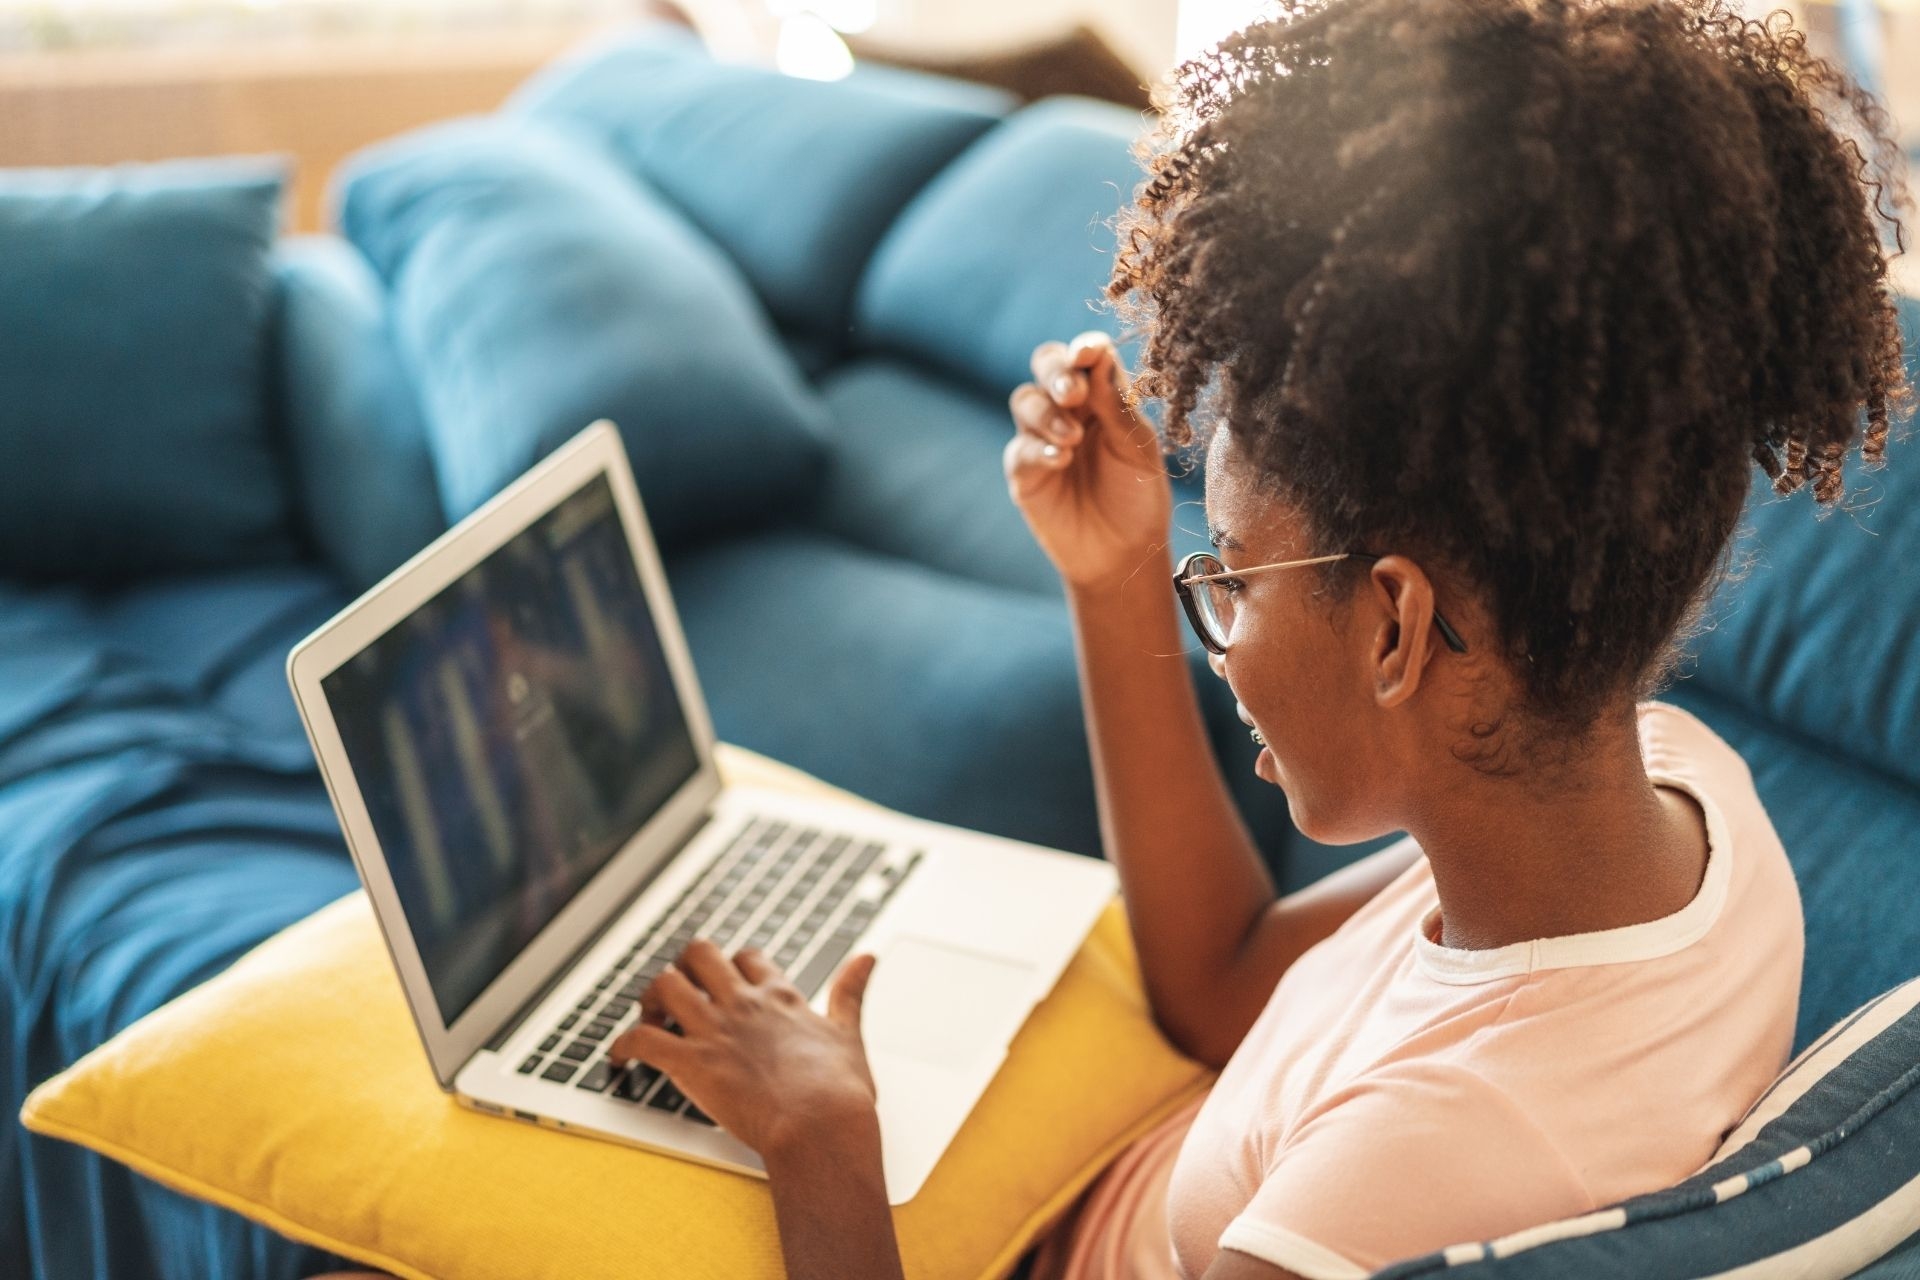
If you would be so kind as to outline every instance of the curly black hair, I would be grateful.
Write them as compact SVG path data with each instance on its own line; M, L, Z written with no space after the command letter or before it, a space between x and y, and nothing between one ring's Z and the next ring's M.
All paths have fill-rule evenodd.
M1666 677L1701 603L1724 569L1756 461L1783 495L1805 485L1828 508L1843 496L1842 462L1857 445L1869 463L1882 464L1891 426L1912 409L1887 258L1902 247L1903 161L1882 106L1809 48L1784 11L1751 21L1717 0L1298 0L1178 68L1160 125L1141 146L1147 177L1118 222L1119 251L1107 295L1144 338L1131 398L1158 402L1169 448L1196 444L1195 418L1221 420L1274 493L1302 513L1322 552L1366 548L1425 557L1443 585L1452 573L1481 605L1533 726L1577 736L1623 695L1648 696Z

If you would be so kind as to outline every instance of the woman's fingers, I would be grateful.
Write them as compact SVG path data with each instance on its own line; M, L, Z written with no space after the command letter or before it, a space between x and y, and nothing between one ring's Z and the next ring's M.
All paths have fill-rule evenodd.
M639 1023L663 1027L669 1016L657 989L658 984L657 980L648 983L641 995L639 1003Z
M864 996L878 958L873 953L863 953L849 959L834 980L829 993L828 1018L858 1033L861 1029L861 1018Z
M758 984L780 975L780 971L759 948L750 947L742 949L735 954L733 962L738 970L751 983Z
M683 1038L658 1027L646 1024L637 1024L617 1037L608 1051L609 1058L616 1063L625 1063L637 1059L664 1070L670 1075L677 1075L676 1068L686 1047Z
M1087 406L1093 381L1098 349L1090 345L1094 339L1106 340L1106 334L1090 330L1076 337L1071 344L1052 341L1037 346L1029 362L1034 381L1058 406L1070 409L1081 409ZM1111 351L1111 343L1108 339L1105 350Z
M1100 331L1088 331L1077 336L1067 345L1065 359L1070 370L1081 375L1087 406L1104 415L1124 407L1124 401L1121 395L1125 376L1116 348L1110 336Z
M1072 372L1069 364L1067 344L1056 340L1042 343L1035 348L1030 357L1030 371L1034 385L1050 396L1065 386L1064 378L1069 380Z
M1035 382L1057 405L1071 409L1112 407L1120 403L1117 395L1103 396L1101 392L1116 390L1121 375L1117 351L1110 335L1097 329L1078 334L1069 344L1051 340L1036 347L1029 363Z
M1164 467L1160 438L1152 427L1129 407L1126 396L1129 379L1110 335L1100 331L1087 331L1068 344L1067 358L1074 366L1086 370L1090 385L1083 412L1109 428L1101 433L1113 454L1143 466Z
M1042 440L1030 433L1022 431L1014 434L1008 441L1003 451L1003 465L1011 493L1016 500L1022 499L1047 482L1073 462L1073 449L1058 446Z
M1108 444L1121 454L1148 453L1157 458L1160 446L1155 432L1126 405L1127 375L1110 334L1092 329L1076 336L1070 343L1050 342L1037 346L1030 361L1036 385L1069 420L1101 424L1110 429Z
M687 944L675 964L678 969L685 971L714 1002L723 1005L731 1004L737 997L741 981L739 972L715 943L705 937L694 939Z
M1084 434L1084 425L1072 414L1062 410L1034 384L1026 383L1016 388L1009 398L1009 409L1018 430L1035 435L1050 443L1066 446L1077 444Z
M697 1032L710 1028L712 1016L712 1000L679 968L669 968L658 975L651 984L650 993L655 995L667 1014L684 1028Z

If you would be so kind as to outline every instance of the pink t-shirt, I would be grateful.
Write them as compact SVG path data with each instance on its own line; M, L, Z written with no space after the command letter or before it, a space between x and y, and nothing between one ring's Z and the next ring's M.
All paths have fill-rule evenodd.
M1696 1171L1788 1060L1798 996L1804 940L1798 892L1783 850L1738 754L1694 716L1664 703L1643 703L1638 723L1650 779L1694 796L1705 816L1710 857L1694 900L1673 915L1641 925L1470 952L1438 945L1438 901L1429 865L1423 858L1288 970L1207 1097L1138 1142L1097 1182L1042 1253L1036 1278L1198 1280L1223 1248L1233 1248L1314 1280L1362 1276L1396 1260L1502 1235L1673 1184Z

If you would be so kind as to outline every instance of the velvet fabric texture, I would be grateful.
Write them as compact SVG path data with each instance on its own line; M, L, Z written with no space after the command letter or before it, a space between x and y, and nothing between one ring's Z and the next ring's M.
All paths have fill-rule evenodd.
M22 579L124 581L149 573L246 564L292 557L291 486L274 440L270 378L276 293L269 257L286 169L278 159L263 157L91 168L0 171L0 454L0 574Z

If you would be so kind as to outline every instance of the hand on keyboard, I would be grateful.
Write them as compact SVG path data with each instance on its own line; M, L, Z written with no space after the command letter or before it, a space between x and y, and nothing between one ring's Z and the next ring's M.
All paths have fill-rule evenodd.
M860 1034L860 1007L875 961L869 953L848 960L831 985L827 1015L814 1013L801 991L759 950L747 947L730 959L710 941L698 937L648 988L641 1000L639 1021L616 1039L608 1055L616 1064L632 1060L664 1072L682 1094L734 1136L763 1155L784 1144L807 1141L817 1125L837 1126L874 1111L876 1093ZM667 1029L669 1019L680 1027L679 1035Z

